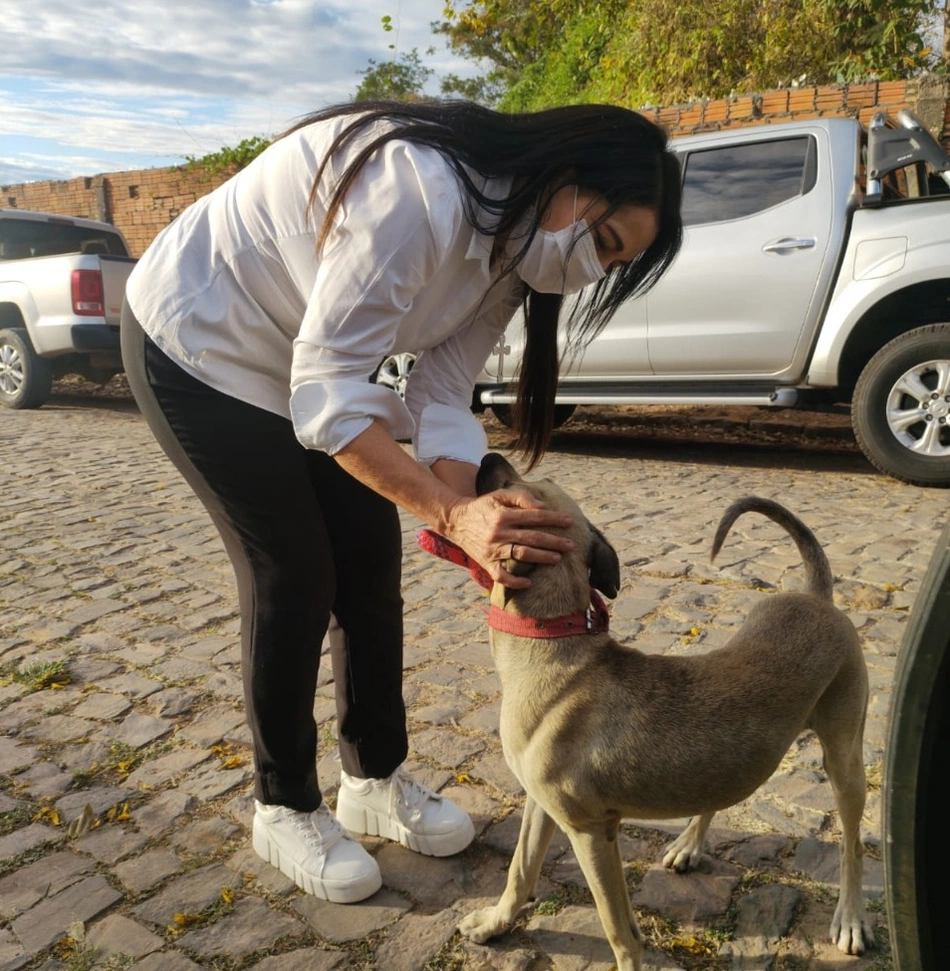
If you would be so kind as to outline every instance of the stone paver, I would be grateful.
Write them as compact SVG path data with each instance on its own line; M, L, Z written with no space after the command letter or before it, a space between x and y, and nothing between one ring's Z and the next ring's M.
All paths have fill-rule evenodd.
M134 958L142 957L160 949L165 944L162 939L136 922L118 914L112 914L93 926L86 937L89 946L99 952L100 958L122 955Z
M514 931L483 947L459 938L454 926L469 910L497 899L518 834L523 792L505 763L498 736L500 694L483 619L484 594L460 570L427 557L413 543L419 523L403 516L406 616L405 687L413 772L470 811L478 834L474 847L452 859L424 858L375 839L365 843L380 863L385 887L365 903L342 908L303 894L251 850L252 760L242 708L238 608L231 567L205 512L161 453L130 402L58 397L38 411L0 412L4 468L0 501L6 520L0 543L0 666L64 661L73 682L62 689L37 691L12 681L0 690L0 969L59 967L49 949L76 919L103 953L135 958L134 971L196 971L226 963L259 971L416 971L437 955L463 971L603 971L613 963L582 875L564 835L555 833L538 888L538 902ZM689 655L725 644L755 603L777 588L801 588L798 553L777 526L751 516L739 520L714 566L707 554L717 520L730 501L748 493L778 498L806 520L826 547L836 579L835 599L861 633L869 668L871 699L864 751L872 786L862 829L867 848L865 888L871 900L881 897L880 773L897 652L939 530L947 521L946 495L875 475L857 452L839 416L735 412L706 419L711 439L735 427L758 432L771 447L690 441L685 417L674 411L652 440L624 433L644 420L592 410L585 423L565 425L538 471L569 490L619 551L624 585L612 608L614 634L648 652ZM671 944L694 936L728 971L773 966L781 953L800 971L825 971L841 958L826 941L838 879L837 818L815 738L805 734L762 790L716 817L700 872L678 876L655 865L680 821L626 821L620 839L632 900L648 933L644 969L663 971L702 966ZM321 780L331 802L338 785L332 675L325 657L316 704ZM99 825L70 838L64 828L90 805ZM843 961L855 971L887 966L886 952ZM509 435L486 418L492 445L503 448ZM887 923L879 898L871 917L880 929ZM796 434L796 448L781 447L782 429Z
M230 913L208 927L188 933L180 941L180 946L201 958L209 960L222 957L239 960L259 951L265 950L281 939L296 940L306 935L306 924L286 914L269 912L264 901L256 897L246 897L237 901Z
M111 886L102 875L88 877L64 890L48 897L12 921L12 929L27 953L36 953L65 936L70 925L77 921L86 921L105 911L123 896Z

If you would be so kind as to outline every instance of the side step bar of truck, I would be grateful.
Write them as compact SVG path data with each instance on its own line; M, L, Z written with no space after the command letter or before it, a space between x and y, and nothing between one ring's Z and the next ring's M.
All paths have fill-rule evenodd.
M799 396L797 389L789 387L760 386L743 388L732 385L719 387L694 383L688 386L678 385L648 384L634 386L590 385L563 385L559 388L556 399L557 404L581 405L659 405L663 404L694 405L744 405L788 408L796 405ZM496 404L513 404L516 399L515 388L508 386L483 389L478 397L482 405L489 406Z

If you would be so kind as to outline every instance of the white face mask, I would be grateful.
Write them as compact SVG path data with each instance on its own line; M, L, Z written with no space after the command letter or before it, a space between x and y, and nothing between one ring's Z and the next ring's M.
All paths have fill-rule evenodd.
M572 224L557 231L539 229L529 245L523 259L517 266L517 272L523 281L538 292L573 294L603 278L607 274L599 259L594 241L585 220L577 218L577 188L575 185L574 220Z

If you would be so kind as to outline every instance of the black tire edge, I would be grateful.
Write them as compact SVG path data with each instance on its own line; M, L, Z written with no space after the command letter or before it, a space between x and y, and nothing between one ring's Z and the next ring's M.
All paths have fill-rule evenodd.
M920 864L927 862L922 839L927 833L921 823L921 807L918 802L922 782L926 782L928 757L932 756L934 700L939 698L945 684L948 642L950 638L950 524L941 533L902 640L889 710L882 798L883 808L885 889L892 950L898 971L936 971L932 944L935 928L930 927L927 915L926 882ZM939 866L935 859L929 865Z

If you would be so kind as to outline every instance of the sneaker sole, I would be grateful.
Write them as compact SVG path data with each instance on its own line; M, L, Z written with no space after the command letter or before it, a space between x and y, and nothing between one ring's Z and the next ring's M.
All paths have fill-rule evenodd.
M416 834L388 816L363 807L351 805L341 797L342 793L338 797L336 814L338 820L344 828L356 834L381 837L397 842L409 849L424 855L439 857L455 855L468 847L475 837L474 826L470 818L466 818L466 824L451 833L430 835Z
M361 881L332 882L313 875L304 870L270 838L265 829L255 816L252 829L252 846L257 855L279 870L305 892L321 899L336 903L355 903L370 897L382 887L382 877L378 870Z

